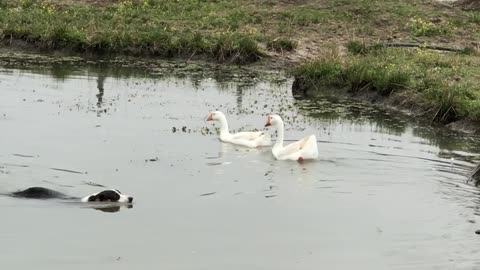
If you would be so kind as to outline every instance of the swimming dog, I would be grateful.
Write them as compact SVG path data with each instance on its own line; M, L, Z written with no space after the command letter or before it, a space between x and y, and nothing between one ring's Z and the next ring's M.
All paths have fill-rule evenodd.
M11 193L11 195L15 197L19 197L37 199L55 199L74 200L78 200L81 202L101 202L124 203L133 203L133 197L122 194L118 189L105 190L82 198L72 197L60 192L51 189L40 187L32 187L24 190Z

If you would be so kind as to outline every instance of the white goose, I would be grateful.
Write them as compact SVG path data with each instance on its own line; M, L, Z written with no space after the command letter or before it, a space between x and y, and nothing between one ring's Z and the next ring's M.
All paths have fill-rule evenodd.
M229 133L228 124L225 116L221 111L216 111L210 113L206 121L220 121L220 139L221 141L253 148L260 146L267 146L271 145L271 139L270 135L267 131L249 132L241 132L233 134Z
M318 151L316 137L315 135L311 135L304 138L298 141L285 146L283 146L284 134L284 125L282 120L280 116L276 115L269 115L265 126L271 126L277 129L278 135L276 142L271 150L273 154L277 160L291 160L302 161L306 159L316 159L318 156Z

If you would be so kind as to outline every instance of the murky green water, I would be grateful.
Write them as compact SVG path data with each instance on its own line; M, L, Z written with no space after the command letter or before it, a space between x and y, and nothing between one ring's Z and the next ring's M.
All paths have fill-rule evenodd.
M418 126L399 114L369 107L342 99L322 98L316 101L295 101L290 94L291 80L278 80L272 83L246 76L214 77L193 76L171 77L166 74L152 78L144 74L111 77L99 71L79 68L72 73L65 73L58 67L54 73L7 69L0 69L0 194L32 186L45 186L77 197L102 190L93 183L115 188L135 197L133 208L121 208L119 212L110 213L59 201L37 201L0 196L1 225L0 230L0 268L8 269L264 269L480 269L480 238L473 233L479 228L479 189L465 184L466 176L478 157L479 138L465 136L444 130ZM287 139L293 140L315 132L319 141L320 160L314 162L300 163L274 160L269 149L247 149L221 143L213 133L213 126L202 119L214 109L224 110L233 129L262 129L268 112L277 112L285 117Z

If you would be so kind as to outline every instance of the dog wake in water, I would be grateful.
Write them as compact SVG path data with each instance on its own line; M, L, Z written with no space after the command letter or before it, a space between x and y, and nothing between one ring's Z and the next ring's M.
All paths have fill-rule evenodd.
M50 189L42 187L33 187L20 191L14 192L9 195L16 197L34 199L58 199L67 200L73 202L92 203L97 202L106 203L110 204L106 204L96 205L98 206L93 208L104 211L113 212L120 210L120 205L127 205L131 208L133 201L133 197L126 195L122 194L119 190L115 189L106 190L93 194L86 196L82 198L69 196L63 193Z

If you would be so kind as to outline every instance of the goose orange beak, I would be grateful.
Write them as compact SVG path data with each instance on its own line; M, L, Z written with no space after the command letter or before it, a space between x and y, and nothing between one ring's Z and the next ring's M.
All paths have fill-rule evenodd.
M270 115L267 120L267 124L266 122L265 127L267 127L271 126L271 120Z
M207 121L213 121L213 119L212 114L210 114L207 119Z

